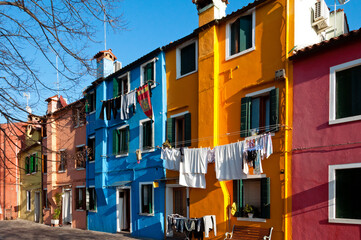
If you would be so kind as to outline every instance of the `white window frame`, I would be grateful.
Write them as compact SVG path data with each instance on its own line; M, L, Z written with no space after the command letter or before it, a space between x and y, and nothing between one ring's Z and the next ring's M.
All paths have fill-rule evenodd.
M238 16L230 21L226 24L226 45L225 49L226 53L226 61L240 56L252 51L253 51L256 49L255 44L255 36L256 16L256 12L255 8L254 8L239 16ZM231 55L230 52L230 41L231 33L230 28L232 23L233 23L240 17L249 15L252 14L252 47L248 49L242 51L238 53Z
M179 118L183 118L181 117L185 118L185 115L189 113L189 111L186 111L182 112L178 114L171 115L170 118L175 119L175 127L174 125L175 130L175 134L174 139L175 137L174 143L176 147L178 144L177 145L178 141L177 143L178 135L177 129L178 127L178 122L176 120Z
M67 150L65 149L61 149L59 150L60 154L60 159L59 164L61 164L61 152L65 152ZM66 171L66 167L64 166L65 169L63 170L59 170L56 172L61 173L67 172Z
M31 211L31 191L26 191L26 211Z
M128 153L119 154L115 156L117 158L122 157L129 156L129 141L128 143ZM129 124L126 124L120 127L116 128L117 130L121 130L125 128L129 127ZM130 135L130 131L129 129L129 133Z
M190 75L198 71L198 43L197 39L193 39L191 40L190 40L177 47L176 52L176 59L177 75L177 79ZM192 71L183 75L181 75L181 50L186 47L194 43L195 43L195 70Z
M156 85L156 62L157 58L154 58L144 63L140 66L140 85L143 86L144 84L144 78L143 74L144 70L143 72L145 66L149 63L153 62L154 64L153 63L154 77L153 75L154 79L153 78L154 83L151 86L153 89Z
M128 85L127 93L129 93L131 88L130 87L130 72L128 72L124 74L118 77L117 76L118 85L119 87L119 82L120 84L119 80L122 79L126 77L127 79L127 87ZM122 91L123 90L123 86L122 85L121 89ZM123 94L121 90L121 94L119 95L123 95Z
M94 110L88 113L88 114L92 114L96 112L96 100L95 103ZM95 94L95 98L96 96L96 91L94 90L91 91L87 94Z
M336 218L336 170L340 169L344 169L361 168L361 163L350 163L352 164L347 164L329 165L329 195L328 208L329 212L328 221L332 223L354 224L361 224L361 219L352 219L340 218Z
M151 119L147 118L139 121L139 149L140 149L142 153L153 152L154 150L154 144L155 146L154 137L154 120L152 121ZM153 145L151 149L143 150L143 123L148 121L151 121L152 127L152 141Z
M359 120L361 120L361 115L354 116L337 119L336 118L336 72L342 71L357 66L361 65L361 59L357 59L352 61L351 61L331 67L330 68L330 79L329 106L329 125L348 122Z
M95 135L92 135L88 137L88 141L90 139L94 139L94 148L95 146ZM94 163L95 161L95 148L94 150L94 160L90 161L87 162L89 163Z
M153 182L139 182L139 215L148 216L154 216L154 189ZM152 212L151 214L147 213L143 213L141 212L142 210L142 185L151 185L152 187Z

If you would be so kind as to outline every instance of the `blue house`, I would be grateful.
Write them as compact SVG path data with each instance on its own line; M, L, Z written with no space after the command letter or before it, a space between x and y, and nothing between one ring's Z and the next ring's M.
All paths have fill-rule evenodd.
M165 141L166 121L166 90L165 57L164 52L160 49L156 49L123 68L119 67L115 57L111 50L102 51L94 56L97 62L98 79L91 84L85 91L85 96L87 100L87 144L89 148L87 166L87 183L88 229L93 230L113 233L123 231L129 231L133 236L160 239L164 239L165 183L159 180L165 178L165 172L158 147ZM148 118L137 101L135 105L129 103L129 98L125 113L122 117L118 105L116 113L107 108L110 101L112 107L120 103L122 108L126 101L116 101L125 96L132 96L133 91L147 83L151 86L151 102L153 109L153 119ZM141 159L137 159L137 152L141 153Z

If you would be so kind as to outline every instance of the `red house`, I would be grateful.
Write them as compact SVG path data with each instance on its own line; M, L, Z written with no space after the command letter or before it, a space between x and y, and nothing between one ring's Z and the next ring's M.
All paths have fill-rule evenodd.
M294 69L294 85L292 171L292 233L293 239L359 239L361 223L361 133L361 29L297 51L292 58Z

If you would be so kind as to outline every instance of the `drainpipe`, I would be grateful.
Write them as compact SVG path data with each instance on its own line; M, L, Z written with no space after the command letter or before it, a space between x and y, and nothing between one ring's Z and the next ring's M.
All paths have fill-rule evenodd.
M3 220L5 220L6 212L6 201L5 203L6 196L5 198L6 192L5 185L6 181L5 179L6 175L5 170L6 170L5 163L6 153L5 155L6 150L5 137L5 129L1 128L3 127L1 125L0 127L2 131L1 131L3 135L3 146L4 144L3 153Z

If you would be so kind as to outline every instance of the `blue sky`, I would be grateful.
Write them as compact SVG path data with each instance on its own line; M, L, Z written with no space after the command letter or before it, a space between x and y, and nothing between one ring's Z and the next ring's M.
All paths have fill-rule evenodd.
M124 0L120 5L119 11L123 14L123 18L126 23L126 30L121 30L114 33L109 26L107 29L107 48L111 48L114 53L124 66L132 62L156 48L167 44L191 33L194 29L198 27L198 16L196 8L191 0ZM345 5L337 7L345 10L351 31L361 27L361 20L360 16L361 10L361 0L352 0ZM71 103L81 97L81 91L93 81L95 77L89 76L75 88L68 92L68 99ZM104 40L103 26L100 22L97 39L100 43L93 43L89 44L89 56L91 57L99 51L104 50ZM36 102L36 106L32 106L34 114L44 115L46 110L46 104L45 99L57 93L45 91L41 94L44 99ZM45 64L42 71L42 78L55 88L56 76L56 71ZM227 14L231 13L253 1L254 0L229 0L229 4L227 8ZM334 0L326 0L327 4L332 11L333 9ZM60 85L66 80L60 79ZM30 102L35 101L31 98Z

